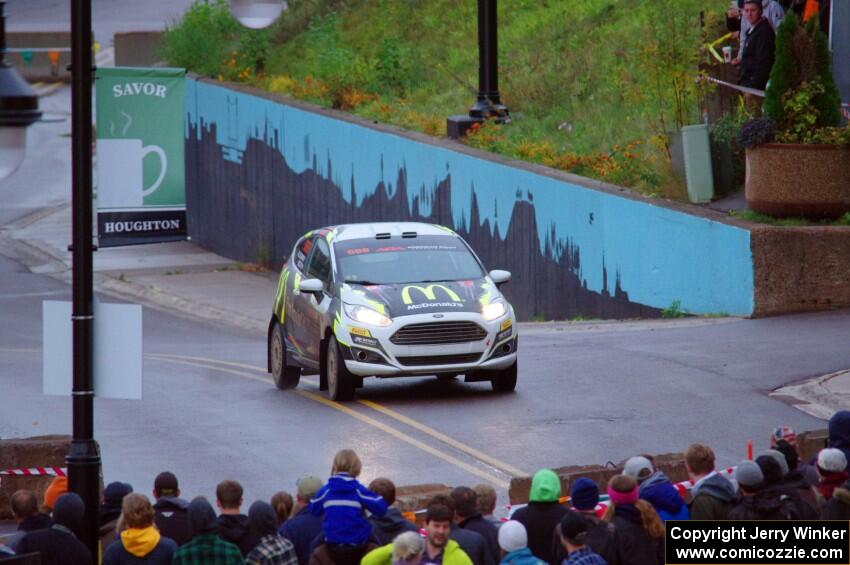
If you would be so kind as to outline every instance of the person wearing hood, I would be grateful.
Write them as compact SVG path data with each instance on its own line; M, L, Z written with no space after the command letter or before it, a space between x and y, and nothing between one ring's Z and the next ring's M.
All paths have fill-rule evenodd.
M455 505L455 520L457 527L479 533L483 537L492 556L494 563L499 561L498 529L494 525L483 518L477 507L477 496L474 490L468 487L460 486L452 490L451 495Z
M502 525L498 531L498 544L502 554L500 562L500 565L546 565L546 563L534 555L528 546L528 536L527 531L524 525L516 520L510 520Z
M26 534L19 542L17 548L17 553L21 555L29 553L40 553L40 565L93 565L93 560L90 551L78 538L82 529L85 510L83 501L80 496L75 493L67 493L58 497L53 507L52 524L48 529L32 531Z
M839 410L830 419L828 423L828 447L838 449L844 453L846 461L850 464L850 411L846 410ZM846 468L847 471L850 472L850 468Z
M825 501L829 501L832 497L834 490L843 484L850 476L846 470L846 459L843 451L836 448L827 448L821 450L818 454L816 467L821 480L817 488Z
M11 511L17 525L17 531L12 535L8 537L3 541L10 550L14 551L20 541L28 532L47 529L51 524L51 520L49 515L39 512L38 503L38 499L32 491L28 490L18 490L12 496L10 500Z
M216 492L217 506L220 513L217 520L219 536L224 540L232 543L238 547L244 557L252 549L248 534L248 517L240 512L243 501L243 489L240 483L234 480L224 480L217 485Z
M639 497L651 503L663 521L671 520L687 520L689 516L689 511L681 496L669 479L662 471L656 471L651 461L647 457L638 456L628 459L624 467L623 474L632 477L639 485Z
M312 475L306 475L296 480L296 498L292 517L280 526L279 531L280 535L293 543L300 565L308 565L314 540L321 535L322 527L322 517L314 516L309 509L309 502L322 486L322 480Z
M120 538L114 543L107 547L103 554L102 565L170 565L174 553L177 549L176 543L167 537L163 537L154 525L154 509L145 495L138 493L130 493L123 498L122 505L122 512L118 521L120 533Z
M219 565L242 565L244 561L241 552L237 546L220 538L217 532L218 526L215 512L209 502L204 497L197 497L190 502L187 511L191 534L191 538L189 542L178 548L173 557L172 565L208 565L212 563Z
M123 498L127 495L133 492L133 487L129 483L117 482L112 482L107 485L103 492L101 504L98 513L98 520L100 544L102 549L109 547L118 538L117 525L118 519L121 515Z
M368 519L372 527L372 535L379 547L390 543L401 533L412 531L417 531L416 525L404 518L399 510L393 506L396 499L396 488L393 482L386 478L377 478L369 484L368 489L383 498L387 505L387 512L382 516L371 515Z
M609 505L602 519L614 525L615 562L620 565L650 565L655 563L663 565L665 561L664 539L665 535L665 525L650 502L639 498L637 482L631 477L626 475L615 475L608 484Z
M43 502L44 511L48 514L52 513L55 503L60 496L68 492L68 480L66 476L56 476L52 481L45 492Z
M692 498L689 510L690 518L694 520L725 520L738 498L735 488L732 483L715 471L715 454L709 446L702 444L691 444L686 451L685 462L689 478L694 484L691 493Z
M532 553L538 558L553 565L557 565L552 554L552 540L556 525L562 520L568 509L560 504L559 499L561 495L561 483L558 475L548 469L542 469L533 475L528 505L518 510L513 514L512 519L521 523L529 534L528 546Z
M191 536L187 514L188 502L180 498L180 491L177 478L173 473L165 471L158 474L154 482L153 494L155 501L153 507L155 512L154 523L163 536L171 539L179 546L188 542Z
M298 565L298 559L293 544L278 534L277 514L271 505L263 501L256 501L250 506L248 515L251 540L258 540L246 558L246 565Z
M565 516L558 528L561 533L561 541L568 555L561 565L608 565L608 562L588 546L588 539L590 532L595 526L586 516L575 512L571 512Z
M770 469L775 466L778 474L778 464L768 456L763 456L761 465L752 461L743 461L736 467L735 478L738 483L742 497L739 503L729 512L728 519L733 520L791 520L799 518L799 511L793 500L779 490L765 487L765 478L762 467Z
M578 515L589 525L584 540L585 545L609 563L614 564L614 526L597 516L596 509L599 503L599 491L598 486L592 479L585 477L580 477L573 482L570 495L571 509L556 527L553 536L553 561L561 564L568 555L568 550L564 542L562 531L562 526L565 520L573 520L572 514Z
M356 480L362 470L362 462L353 450L346 449L340 451L335 455L329 480L327 484L319 490L310 502L310 512L317 516L323 516L324 544L343 546L365 546L371 537L372 526L363 514L365 510L376 516L384 516L387 511L387 504L382 497L371 491Z

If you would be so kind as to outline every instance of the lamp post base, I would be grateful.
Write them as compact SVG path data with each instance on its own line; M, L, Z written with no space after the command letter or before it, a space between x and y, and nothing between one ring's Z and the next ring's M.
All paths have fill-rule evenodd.
M85 504L85 517L80 541L96 553L99 544L98 521L98 511L100 502L101 484L101 460L99 446L94 440L75 440L71 442L69 453L66 458L66 464L68 475L69 491L79 494Z

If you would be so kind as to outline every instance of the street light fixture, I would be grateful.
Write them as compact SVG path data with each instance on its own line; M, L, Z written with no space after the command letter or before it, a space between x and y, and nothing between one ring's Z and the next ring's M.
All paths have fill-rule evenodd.
M0 0L0 181L15 172L23 160L26 149L26 133L28 126L41 118L41 113L38 108L38 95L20 75L15 68L4 60L7 48L4 9L6 2Z
M499 123L510 123L509 110L501 103L498 82L498 47L497 0L478 0L479 81L479 85L476 102L469 111L468 115L451 116L447 120L447 133L450 138L457 139L463 137L474 124L483 122L487 119L494 119Z
M253 29L259 29L267 27L273 23L287 7L286 0L230 0L230 9L233 16L244 26Z

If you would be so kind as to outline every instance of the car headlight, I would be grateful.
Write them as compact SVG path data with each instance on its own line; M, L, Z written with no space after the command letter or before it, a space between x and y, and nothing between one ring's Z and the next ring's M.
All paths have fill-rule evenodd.
M483 307L482 311L482 315L486 321L491 321L497 319L505 314L507 310L505 303L500 301L496 301L489 304Z
M376 310L360 305L352 305L344 303L344 309L346 314L349 318L358 322L371 325L384 327L389 325L393 322L389 317L376 311Z

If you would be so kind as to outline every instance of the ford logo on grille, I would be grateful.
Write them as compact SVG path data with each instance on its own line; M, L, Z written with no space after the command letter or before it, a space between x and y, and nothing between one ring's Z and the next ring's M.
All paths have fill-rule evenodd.
M436 318L442 318L445 316L442 314L433 314L433 317Z

